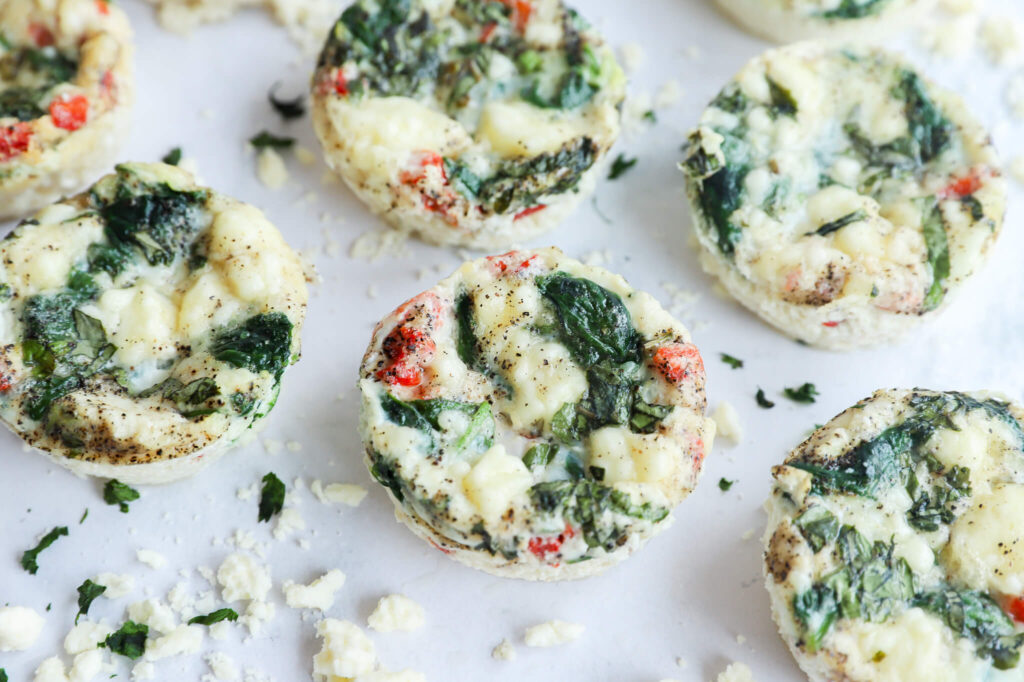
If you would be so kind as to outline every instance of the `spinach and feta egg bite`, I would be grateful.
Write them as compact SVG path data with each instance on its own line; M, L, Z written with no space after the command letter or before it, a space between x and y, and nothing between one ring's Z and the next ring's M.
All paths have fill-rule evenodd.
M77 473L117 478L128 483L160 483L190 475L228 449L269 413L278 395L283 372L297 357L307 295L301 262L276 229L256 208L198 186L187 172L164 164L124 164L81 194L49 206L15 228L0 244L0 417L25 442Z
M557 226L593 189L620 127L619 107L624 98L625 78L611 51L585 19L558 0L360 0L346 9L328 37L313 80L314 122L327 162L365 203L398 229L415 232L430 243L502 249Z
M802 43L771 51L753 60L712 101L689 139L683 168L704 270L716 276L737 300L783 332L811 345L840 350L891 341L940 309L954 291L981 263L1001 228L1007 188L988 134L968 113L959 98L925 80L900 58L872 47L833 49L819 43Z
M987 682L1024 680L1020 654L1024 636L1024 440L1024 409L990 393L939 392L924 390L883 390L845 411L815 432L773 470L774 483L766 507L769 517L765 541L766 582L777 627L802 668L814 681Z
M398 516L413 532L456 560L497 575L536 580L563 580L595 575L629 555L670 522L672 509L694 489L714 436L714 423L706 418L703 361L687 330L647 294L632 289L622 277L568 258L555 248L513 252L469 262L440 284L402 304L377 326L361 367L361 431L370 473L389 491Z
M935 0L716 0L719 7L738 25L754 35L780 43L811 39L850 40L862 39L879 40L911 25L935 7Z
M132 33L125 13L107 0L5 0L0 3L0 220L22 216L85 186L110 165L129 127L134 88Z

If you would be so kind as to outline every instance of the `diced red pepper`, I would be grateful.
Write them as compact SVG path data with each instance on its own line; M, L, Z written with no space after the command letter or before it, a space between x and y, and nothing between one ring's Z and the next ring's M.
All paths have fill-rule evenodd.
M827 321L823 323L822 323L824 327L832 328L836 328L841 323L837 321Z
M430 359L436 351L436 344L426 333L417 328L401 324L391 331L382 343L382 352L389 362L376 373L377 378L390 385L415 386L421 384L423 371L421 365Z
M550 553L558 553L565 541L575 536L575 532L569 523L567 522L562 533L556 536L543 537L539 536L531 538L528 543L528 550L542 560Z
M12 386L10 381L10 377L4 375L0 377L0 392L5 392L9 390Z
M95 0L95 4L98 12L104 16L109 14L109 6L106 0Z
M704 371L704 365L698 349L694 344L684 344L674 343L659 347L655 352L652 359L652 364L670 382L676 384L696 375L702 375Z
M1006 605L1005 609L1014 620L1020 623L1024 623L1024 597L1019 597L1010 598Z
M517 251L511 251L504 254L486 257L486 260L497 269L499 273L504 273L511 268L513 272L519 272L529 267L532 261L538 258L536 254L530 256L522 260L521 252Z
M81 94L70 96L65 94L58 97L52 101L49 109L54 125L59 128L70 131L75 131L84 126L88 118L89 104L87 97Z
M34 22L29 25L28 30L30 36L37 47L47 47L55 44L55 38L52 32L45 25Z
M939 197L943 199L952 198L962 198L972 195L980 189L982 185L980 178L974 172L964 177L957 179L952 182L939 192Z
M108 70L104 74L101 79L101 86L105 94L113 91L115 86L115 78L113 72Z
M440 154L427 150L421 150L414 153L411 161L414 166L418 165L420 167L414 170L405 169L400 172L399 179L403 184L415 184L426 178L426 168L432 166L438 166L441 170L442 176L447 183L447 179L444 173L443 160Z
M540 204L526 208L514 215L513 221L517 221L528 216L543 210L547 207L545 206L547 205Z
M334 88L336 93L342 96L347 96L349 93L348 82L345 76L342 68L339 68L336 73Z
M497 27L497 24L492 22L484 26L481 33L479 40L480 43L487 43L493 34Z
M12 125L4 127L0 127L0 162L4 162L25 152L29 149L33 132L31 124L27 122L18 122Z

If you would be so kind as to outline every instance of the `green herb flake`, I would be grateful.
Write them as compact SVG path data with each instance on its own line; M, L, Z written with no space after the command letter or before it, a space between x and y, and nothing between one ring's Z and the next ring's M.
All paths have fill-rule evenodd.
M249 143L254 147L258 149L270 148L279 149L284 149L291 148L295 142L295 138L279 136L273 134L267 131L263 131L250 139Z
M736 480L730 480L723 477L718 481L718 487L722 492L726 492L730 490L736 482Z
M812 233L823 236L833 233L849 225L866 220L869 215L863 210L857 210L830 222L824 224Z
M8 682L8 676L5 669L1 668L0 669L0 682Z
M149 629L147 625L133 622L129 620L124 623L121 628L107 637L99 646L108 648L113 652L133 660L137 659L143 655Z
M68 536L69 532L67 527L61 526L54 528L45 535L34 548L25 551L22 556L21 561L21 566L28 572L34 576L37 572L39 567L37 562L38 556L41 552L49 547L61 536Z
M655 110L648 110L643 114L642 118L652 124L657 124L658 120Z
M129 509L128 503L139 499L140 495L138 491L123 483L115 479L111 479L105 484L103 494L104 501L110 505L118 505L122 513L128 513Z
M275 515L281 512L283 508L285 495L285 485L274 473L270 472L263 477L259 507L258 518L259 522L267 522Z
M163 163L177 167L182 159L183 153L181 147L175 147L166 154L162 159Z
M77 588L78 596L78 612L76 615L75 622L76 626L81 615L87 615L89 608L94 600L106 591L106 586L97 584L88 579Z
M638 158L628 158L623 154L620 153L612 163L608 177L609 180L615 180L622 176L635 166L638 162Z
M188 621L188 625L196 624L209 626L224 621L229 621L234 622L238 620L238 613L230 608L221 608L206 615L202 615L194 617Z
M80 525L84 523L84 522L88 516L89 512L89 508L86 508L83 513L79 521Z
M767 399L763 389L758 388L755 397L757 404L761 407L765 409L769 409L774 407L775 403Z
M784 388L783 395L793 401L799 403L809 404L815 402L815 398L819 393L813 383L805 383L796 388Z
M283 119L288 120L298 119L305 115L306 109L304 95L300 95L292 99L277 99L276 92L280 84L276 83L271 89L268 94L268 99L271 105Z
M728 365L733 369L741 369L744 365L744 361L726 353L720 353L721 360Z

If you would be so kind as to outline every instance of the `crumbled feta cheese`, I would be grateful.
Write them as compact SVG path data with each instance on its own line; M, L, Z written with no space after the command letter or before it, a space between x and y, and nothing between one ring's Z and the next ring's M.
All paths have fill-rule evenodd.
M211 638L218 641L226 640L230 634L232 624L228 621L222 621L213 625L208 628L208 633Z
M101 595L110 599L118 599L128 594L135 589L135 581L133 576L126 574L117 574L108 572L104 572L93 578L93 582L107 588Z
M391 594L380 599L375 609L368 618L369 627L379 632L386 632L401 631L408 632L418 629L424 625L425 619L425 613L423 607L411 599L401 594Z
M513 644L507 638L504 639L492 650L491 655L495 660L510 661L515 660L517 653Z
M407 243L408 237L407 233L388 228L375 228L366 232L354 241L349 253L352 258L367 261L373 263L386 255L398 258L406 256L410 253Z
M718 405L711 417L716 425L716 435L730 440L735 444L741 443L743 432L738 413L732 405L726 401L722 401Z
M955 14L961 14L975 12L978 10L978 0L941 0L941 6L946 11Z
M639 92L627 98L623 106L622 119L623 129L627 134L632 135L642 132L647 129L647 123L644 117L648 111L652 109L651 98L649 94L644 92Z
M104 651L100 649L94 648L93 649L79 653L74 657L71 667L68 672L68 682L91 682L104 669Z
M248 555L240 552L236 552L228 556L218 569L217 580L221 586L224 600L230 602L246 599L260 601L264 600L272 585L269 568Z
M728 665L726 669L717 676L717 682L755 682L751 670L746 664L735 662Z
M293 534L305 528L306 524L304 519L299 511L293 507L286 507L278 516L276 524L273 533L275 539L281 541L285 540Z
M150 661L140 660L132 667L132 680L150 680L155 679L156 675L155 671L155 667Z
M316 161L316 155L306 147L300 145L295 148L294 152L297 160L304 165L313 165Z
M285 581L283 588L286 604L292 608L299 608L318 609L322 611L328 610L334 603L335 593L343 587L346 577L342 571L335 569L325 574L308 585L297 584L292 581Z
M975 46L980 19L976 14L964 14L945 21L936 22L926 27L920 34L920 40L923 47L930 51L943 56L952 58L961 57L971 52Z
M275 606L271 603L258 600L252 600L248 605L244 615L240 617L240 622L247 627L251 636L257 636L261 634L265 624L270 622L274 617L276 610Z
M741 536L741 540L746 541L752 539L755 533L754 529L747 529Z
M6 606L0 608L0 651L6 652L27 650L35 643L45 623L44 618L31 608L20 606Z
M993 16L985 19L981 26L980 33L980 39L989 59L996 65L1003 66L1010 64L1021 52L1022 45L1019 27L1017 23L1012 17L998 16Z
M212 675L204 675L204 680L236 680L239 676L239 672L233 660L227 654L220 652L211 652L204 657L206 662L210 669Z
M204 634L202 627L195 625L179 625L167 634L157 638L151 638L147 640L144 655L146 660L153 661L180 655L194 654L200 650Z
M317 635L323 639L323 648L314 658L313 677L320 682L333 682L336 677L348 678L373 672L377 664L376 651L373 643L360 628L351 622L334 619L324 619L317 624Z
M96 649L98 643L105 641L108 636L113 633L113 629L102 623L96 623L86 620L82 620L71 629L66 636L63 643L66 654L73 655Z
M161 569L167 562L167 558L155 550L147 549L139 549L136 554L138 561L149 566L154 569Z
M533 626L527 629L525 633L525 645L532 647L547 647L569 643L579 638L583 633L585 629L584 625L555 620Z
M286 442L285 446L288 451L293 453L297 453L301 451L303 447L301 443L295 440L291 440Z
M628 73L632 73L638 70L647 58L644 49L639 43L630 42L620 45L620 52L624 69Z
M670 79L661 86L655 95L654 104L655 108L660 109L670 108L676 104L683 97L683 91L676 79Z
M262 439L262 445L269 455L276 455L280 453L283 447L283 443L277 440L266 438L268 439ZM258 489L258 484L254 484L254 488Z
M68 682L68 680L63 662L57 656L44 659L36 669L33 678L33 682Z
M237 489L236 497L241 501L247 501L259 493L259 483L254 483L247 487ZM269 450L269 446L267 445L267 441L264 441L264 447Z
M257 159L257 176L261 183L271 189L279 189L287 183L289 175L283 159L277 151L270 147L265 147L259 153Z
M354 507L358 506L367 495L367 491L364 487L354 484L334 483L324 486L319 479L314 479L310 485L310 489L318 500L324 504L339 503Z
M148 599L128 605L127 611L129 619L135 622L147 625L150 630L164 634L172 632L177 627L177 621L171 608L156 599Z

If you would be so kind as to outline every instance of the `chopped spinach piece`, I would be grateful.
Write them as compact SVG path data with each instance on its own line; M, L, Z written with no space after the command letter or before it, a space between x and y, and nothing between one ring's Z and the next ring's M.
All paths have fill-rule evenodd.
M22 122L32 121L47 114L40 106L40 100L46 91L34 88L22 87L13 87L0 92L0 118L15 118Z
M20 562L23 569L33 575L37 574L38 568L38 557L41 552L51 546L58 538L69 534L68 528L63 526L54 528L45 535L34 548L24 551Z
M553 98L544 97L540 92L540 82L536 81L530 86L522 90L521 95L524 100L537 107L567 110L576 109L590 101L598 91L581 69L574 68L569 70L562 78Z
M791 92L769 77L767 81L769 89L770 99L770 110L773 117L784 116L794 117L798 110L798 106Z
M107 590L106 586L97 584L87 579L77 589L78 595L78 610L75 620L76 626L81 615L87 615L92 602Z
M389 489L398 502L404 502L405 496L402 487L402 481L398 473L394 464L388 461L379 453L372 451L370 452L371 460L370 473L379 483Z
M1017 634L1012 621L1003 611L995 600L987 593L945 585L934 590L920 594L911 603L940 617L953 632L974 642L979 656L993 659L994 668L1002 670L1014 668L1019 663L1021 646L1024 642L1024 633Z
M932 486L921 485L913 471L907 472L907 489L914 501L906 516L910 526L925 533L938 530L942 524L951 524L955 518L954 508L957 501L971 494L970 472L967 467L953 466L945 473L933 478Z
M184 405L199 405L214 397L220 395L220 391L214 379L206 377L191 381L190 383L168 393L167 397L177 403Z
M922 230L928 254L928 260L932 273L932 283L922 303L922 311L929 311L938 307L942 302L945 296L945 283L950 273L951 266L948 240L945 221L937 201L925 214L922 224Z
M889 0L841 0L841 2L834 8L821 12L822 17L830 19L858 19L877 14Z
M268 522L275 515L280 513L283 508L285 496L285 485L272 471L263 477L258 510L258 522Z
M189 625L196 624L205 625L209 626L224 621L229 621L234 622L238 620L238 613L234 610L230 608L222 608L205 615L202 615L191 618L188 622Z
M865 220L868 216L864 210L857 210L830 222L824 224L812 233L817 234L821 236L825 236L851 224Z
M46 79L48 87L70 81L76 74L78 70L78 63L73 59L62 54L53 47L45 47L43 48L28 48L23 51L22 56L32 70L41 75Z
M279 149L284 149L291 148L295 143L295 138L289 137L278 136L264 130L250 139L249 142L252 146L258 149L270 148Z
M278 99L275 94L280 83L276 83L271 89L268 94L268 98L271 105L284 120L290 120L300 118L304 115L306 110L305 103L305 95L300 95L292 99Z
M469 449L475 452L484 452L492 446L495 429L495 423L490 404L486 402L481 402L471 417L469 426L456 442L454 446L455 453L461 453Z
M894 484L899 480L902 461L912 442L912 436L904 429L898 426L887 429L874 439L861 443L848 453L824 466L810 462L797 461L789 463L793 467L807 471L814 476L812 491L821 493L830 492L846 492L872 498L881 490Z
M9 682L9 679L5 669L1 668L0 669L0 682Z
M233 327L222 330L215 335L211 348L212 355L218 360L226 362L235 367L245 368L255 373L266 371L274 375L278 381L291 360L292 323L283 312L260 313Z
M107 482L104 487L103 496L105 502L110 505L118 505L122 513L126 513L130 510L128 503L136 500L140 498L140 493L131 487L115 479L107 480Z
M642 118L652 124L656 124L658 120L655 110L648 110L643 114Z
M769 409L774 407L775 403L767 399L763 389L758 388L755 397L757 404L761 407L765 409Z
M465 165L448 158L444 158L443 163L445 172L450 184L454 187L457 192L470 199L475 199L479 194L484 181Z
M162 162L169 165L177 166L181 161L183 154L181 147L175 147L162 157Z
M381 406L389 420L399 425L416 429L425 434L430 442L431 449L437 447L437 441L433 431L443 431L439 420L441 413L450 410L458 411L470 417L470 423L466 430L455 443L455 451L460 452L471 446L478 451L483 451L490 447L493 439L495 426L489 403L485 402L477 404L441 399L403 401L388 393L384 393L381 398Z
M89 513L89 509L87 507L80 518L79 525L83 524L87 517Z
M545 467L549 465L559 450L559 446L554 444L544 443L538 443L527 450L522 459L523 463L531 470Z
M899 83L892 93L906 102L906 113L910 135L915 144L915 155L921 163L928 163L942 153L950 144L955 127L939 110L925 90L924 81L912 70L904 70Z
M638 160L636 157L630 159L621 153L613 160L608 177L609 180L615 180L623 175L637 164Z
M713 99L709 106L720 109L723 111L734 114L740 114L745 112L750 106L750 100L736 83L730 83Z
M721 145L724 161L720 169L700 181L700 189L698 199L701 210L714 227L717 244L722 253L728 256L732 255L741 236L741 228L731 221L732 214L740 207L745 191L744 181L750 170L746 143L730 134L719 131L725 138Z
M456 348L459 357L466 366L479 371L483 370L475 330L475 322L473 314L473 298L467 294L463 294L458 297L455 307L455 312L457 323Z
M658 423L669 415L675 407L671 405L662 405L650 404L646 402L636 393L633 402L629 422L631 429L637 433L653 433Z
M815 553L819 552L822 548L835 542L839 536L840 526L834 515L823 506L816 505L810 507L794 520L794 524L800 529L804 537Z
M744 361L726 353L720 353L721 360L728 365L733 369L738 369L744 367Z
M730 480L723 477L719 479L718 484L719 489L723 492L726 492L730 490L736 482L735 480Z
M118 630L107 637L99 646L108 648L114 653L125 656L133 660L137 659L143 655L149 629L147 625L128 620Z
M815 396L819 394L814 384L810 383L805 383L796 388L784 388L783 393L784 396L795 402L809 404L815 402Z

